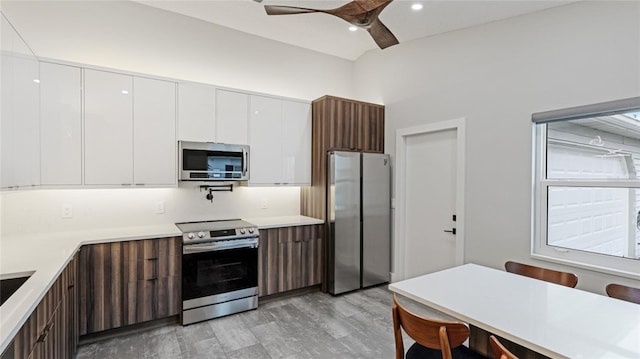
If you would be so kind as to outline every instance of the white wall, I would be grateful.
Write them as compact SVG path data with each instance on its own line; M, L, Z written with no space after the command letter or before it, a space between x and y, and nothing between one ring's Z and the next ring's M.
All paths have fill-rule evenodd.
M640 2L595 2L589 1L570 5L476 27L404 43L385 50L369 52L356 61L354 81L356 98L384 103L386 107L386 150L393 155L395 151L395 133L398 129L426 123L467 117L466 170L466 240L465 261L501 268L506 260L516 260L576 272L580 279L577 287L603 293L605 283L617 282L640 286L640 282L543 262L536 262L530 258L532 155L532 139L531 114L535 112L640 96Z
M195 19L127 1L2 1L0 8L38 56L168 77L309 100L329 94L352 98L353 62L240 32ZM196 188L174 189L52 190L4 192L0 194L2 218L2 234L22 232L67 230L162 223L220 218L295 215L299 213L299 188L238 188L232 193L216 193L214 203L210 204ZM62 204L72 204L74 219L61 219ZM165 200L166 214L154 214L155 202ZM268 199L269 208L263 211L259 206L262 198Z

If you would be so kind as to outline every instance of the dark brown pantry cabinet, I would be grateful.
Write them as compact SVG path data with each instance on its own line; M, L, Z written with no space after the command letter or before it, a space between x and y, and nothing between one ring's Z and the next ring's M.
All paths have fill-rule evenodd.
M14 338L14 357L18 359L31 358L35 359L42 358L72 358L77 346L77 321L78 317L77 306L76 265L76 258L74 257L56 280Z
M306 225L299 226L264 229L260 229L259 262L259 296L263 296L281 293L286 291L308 287L320 284L322 270L321 253L324 225Z
M373 104L330 96L324 96L312 102L312 144L311 187L301 187L301 214L324 220L326 216L326 180L327 152L333 150L384 153L384 133L385 109L383 105Z
M182 239L178 237L106 243L83 246L79 255L79 283L80 293L79 297L80 313L79 334L84 335L167 317L179 314L181 303L181 247Z

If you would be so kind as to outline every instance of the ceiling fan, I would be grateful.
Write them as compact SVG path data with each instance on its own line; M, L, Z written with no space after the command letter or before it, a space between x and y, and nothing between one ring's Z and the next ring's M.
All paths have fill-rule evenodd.
M323 13L333 15L342 19L350 23L355 26L365 29L372 37L378 46L382 49L400 43L397 39L385 25L379 20L378 16L386 6L390 4L393 0L354 0L342 6L334 9L314 9L290 6L266 5L264 7L268 15L288 15L308 13ZM255 1L260 2L263 0L256 0Z

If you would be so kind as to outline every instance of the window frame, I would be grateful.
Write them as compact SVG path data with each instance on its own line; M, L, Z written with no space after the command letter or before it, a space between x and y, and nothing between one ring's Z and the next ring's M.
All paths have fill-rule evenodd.
M594 180L546 179L547 123L554 121L565 121L593 117L599 115L628 112L631 103L631 110L640 108L640 97L626 100L534 114L532 118L533 151L532 172L532 210L531 257L538 259L590 270L636 279L640 279L640 259L626 258L554 246L547 244L547 222L548 188L556 186L567 187L635 188L640 190L640 179L600 179Z

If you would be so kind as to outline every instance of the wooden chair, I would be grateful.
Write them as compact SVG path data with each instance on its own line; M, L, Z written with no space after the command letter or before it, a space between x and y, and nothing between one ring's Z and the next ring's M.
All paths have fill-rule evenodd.
M494 358L497 359L519 359L503 346L494 335L490 335L490 344L492 348L494 354Z
M411 312L398 303L395 293L393 295L394 304L392 308L393 323L396 348L396 359L403 359L405 356L401 328L413 339L416 341L409 349L406 354L407 359L418 359L440 358L444 359L473 358L486 358L463 345L469 336L470 332L469 328L464 323L458 322L451 322L434 320L422 317Z
M505 262L506 271L509 272L545 281L573 288L577 285L578 277L574 274L566 272L557 271L539 267L524 264L510 261Z
M636 288L618 284L610 284L606 286L606 292L609 297L615 298L634 303L640 304L640 288Z

